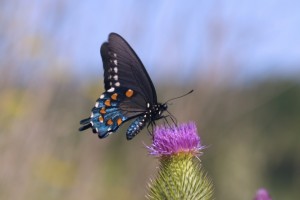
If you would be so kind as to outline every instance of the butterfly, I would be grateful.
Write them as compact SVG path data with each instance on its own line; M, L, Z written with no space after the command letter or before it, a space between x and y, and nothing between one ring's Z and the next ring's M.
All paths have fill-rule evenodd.
M127 141L133 138L147 125L154 125L156 120L163 118L165 117L161 114L168 109L167 103L158 103L156 91L151 79L141 61L137 55L127 42L119 35L115 33L109 33L108 41L103 43L100 49L100 53L102 58L104 71L104 80L105 92L101 94L95 105L92 109L90 117L80 121L81 126L78 131L82 131L91 128L93 132L98 134L99 138L104 138L114 132L116 132L121 125L129 120L133 120L126 132Z

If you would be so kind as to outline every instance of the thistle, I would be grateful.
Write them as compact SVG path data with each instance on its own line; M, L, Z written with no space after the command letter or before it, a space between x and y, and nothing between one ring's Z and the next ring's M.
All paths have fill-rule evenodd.
M255 200L272 200L267 190L263 188L262 188L258 190L257 189L256 195L254 199Z
M163 127L165 126L157 127L154 131L154 136L152 145L147 147L149 151L149 154L159 158L160 164L157 176L154 180L150 180L147 198L151 200L159 200L163 199L172 200L195 200L193 199L205 200L212 199L213 190L211 181L202 170L199 157L202 153L204 146L201 145L200 138L197 133L197 129L195 123L192 122L188 123L175 126Z

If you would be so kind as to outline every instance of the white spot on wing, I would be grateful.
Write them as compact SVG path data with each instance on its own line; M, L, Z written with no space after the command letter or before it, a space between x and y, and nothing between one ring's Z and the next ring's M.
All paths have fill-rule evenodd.
M117 67L113 67L115 68L113 69L116 74L118 72L118 68Z
M99 102L96 102L95 107L98 108L99 104Z
M114 77L114 80L118 80L118 75L114 75L113 79Z
M108 92L114 92L115 88L113 87L111 87L111 88L106 91Z
M120 86L120 82L116 82L115 85L115 86L119 87Z
M112 56L117 57L117 54L115 53L112 54L114 55Z
M119 61L115 60L113 61L116 66L117 66L118 62Z
M100 99L103 99L105 96L103 93L100 97Z

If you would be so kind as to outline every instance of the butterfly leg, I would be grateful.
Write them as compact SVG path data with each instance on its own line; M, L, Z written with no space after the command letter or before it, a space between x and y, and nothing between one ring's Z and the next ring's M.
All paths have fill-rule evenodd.
M150 121L150 123L148 123L147 128L148 133L152 136L153 136L153 132L152 134L153 130L153 125ZM151 128L152 130L150 132L149 127L151 124Z
M165 116L164 117L164 118L168 125L173 131L175 125L176 128L177 126L177 121L175 121L171 115L167 115ZM171 125L168 119L169 117L173 123L173 126Z
M149 133L152 137L152 140L154 140L154 126L156 125L154 121L152 122L151 122L147 125L147 129ZM151 131L149 127L151 126Z
M167 109L168 115L169 113L168 117L170 117L172 121L175 125L176 127L178 122L174 115L172 115Z
M164 124L165 126L165 122L169 127L171 127L170 122L169 123L168 118L170 118L174 125L177 126L177 120L172 114L168 112L170 114L161 116L155 120L164 119Z
M170 127L171 127L169 121L168 122L168 117L171 117L168 115L164 116L161 117L164 119L164 125L168 124L166 125Z

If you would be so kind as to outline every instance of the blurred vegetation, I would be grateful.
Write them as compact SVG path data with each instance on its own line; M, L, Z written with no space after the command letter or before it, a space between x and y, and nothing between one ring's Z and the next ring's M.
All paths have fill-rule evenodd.
M59 51L61 45L67 46L72 43L72 37L66 37L63 44L59 40L62 36L60 31L66 22L63 14L68 6L67 1L50 1L36 10L37 4L25 6L20 1L14 5L8 1L3 1L0 10L0 144L0 199L41 199L45 200L60 199L68 200L85 199L145 199L147 181L156 174L157 161L148 155L144 145L151 142L147 131L142 131L133 141L126 141L125 136L126 124L118 132L103 140L90 132L78 133L79 120L88 116L97 98L103 90L102 77L88 79L73 73L74 66L67 53L63 54ZM190 95L174 102L169 109L176 116L179 122L196 121L203 144L208 146L202 158L203 166L214 182L215 198L224 200L243 199L252 199L258 187L265 187L275 199L295 199L299 198L300 172L300 82L279 78L273 78L241 85L233 84L231 80L237 66L228 61L227 66L221 66L217 58L218 41L211 35L215 45L207 62L208 73L196 70L191 79L183 84L172 82L177 77L167 77L173 80L154 81L161 101L183 94L191 89L196 91ZM220 80L217 73L224 73L227 78ZM179 65L172 68L180 69ZM200 65L195 64L195 69Z
M78 133L79 120L87 116L97 97L103 88L99 79L90 84L77 84L75 79L47 73L43 77L49 81L40 85L33 84L21 85L15 84L16 80L6 79L5 83L1 83L0 120L1 134L0 149L1 164L0 171L0 199L144 199L147 179L155 174L157 161L148 155L143 142L150 144L150 138L145 130L132 141L126 141L124 132L126 127L104 140L100 140L90 132ZM196 91L189 96L175 102L170 107L170 111L181 121L195 120L198 124L199 131L204 144L208 146L202 159L204 167L213 180L217 199L251 199L256 189L263 186L269 189L271 194L278 199L295 199L299 194L298 187L300 183L300 148L299 144L300 138L300 84L288 81L269 80L245 87L211 87L209 82L194 83L186 88L180 88L164 84L157 85L159 96L166 100L193 87Z

